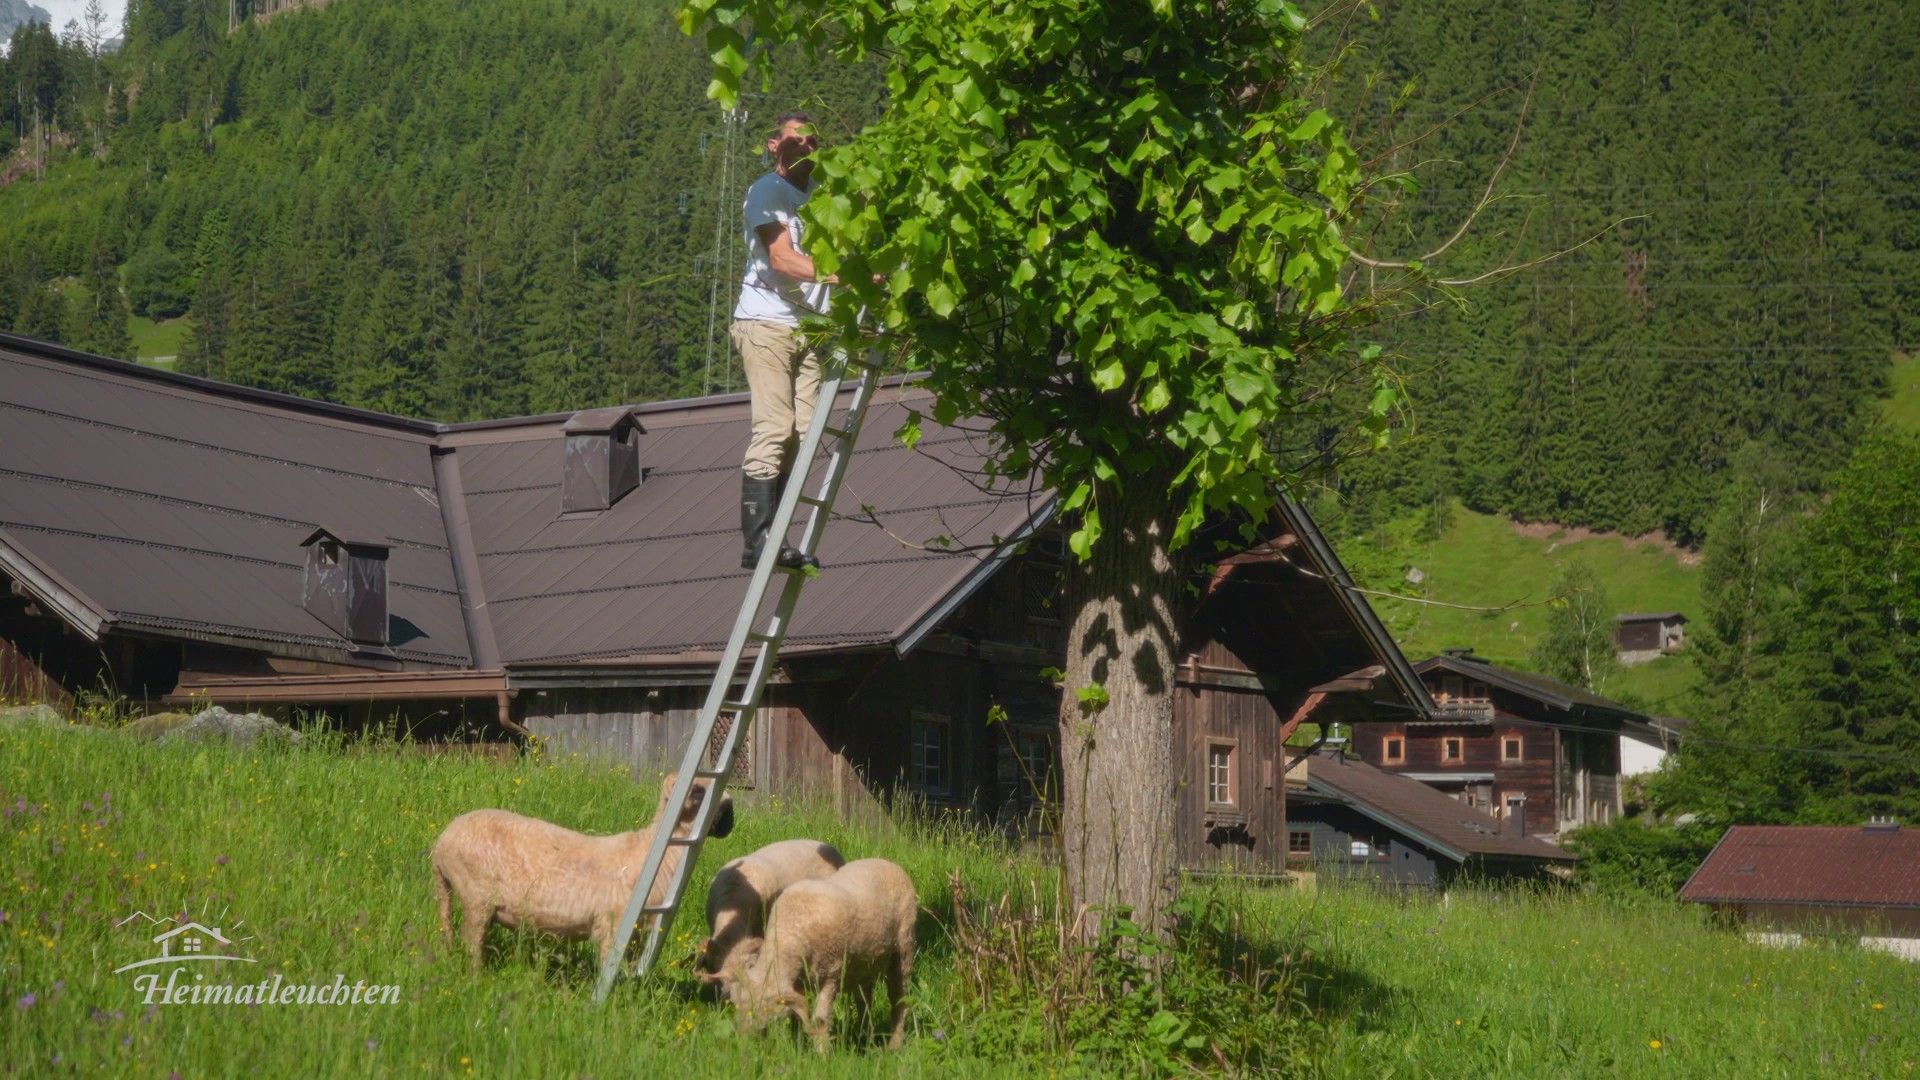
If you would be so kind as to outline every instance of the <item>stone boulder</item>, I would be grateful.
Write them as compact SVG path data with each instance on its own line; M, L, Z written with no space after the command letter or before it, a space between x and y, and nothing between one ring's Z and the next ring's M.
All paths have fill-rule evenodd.
M156 740L188 723L192 718L192 714L177 712L164 712L141 717L126 724L122 730L127 734L135 738L150 741Z
M35 726L42 725L68 727L66 717L58 710L49 704L39 703L29 705L6 707L0 707L0 727L13 726Z
M159 744L224 741L243 748L259 744L299 744L302 740L300 733L260 713L232 713L217 705L194 714L154 740Z

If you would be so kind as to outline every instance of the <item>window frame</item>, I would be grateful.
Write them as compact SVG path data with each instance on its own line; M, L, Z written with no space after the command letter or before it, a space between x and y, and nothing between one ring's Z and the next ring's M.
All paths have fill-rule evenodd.
M1238 746L1236 739L1209 737L1205 741L1203 760L1203 792L1207 807L1234 810L1239 809ZM1225 750L1224 784L1226 797L1224 801L1215 799L1214 772L1214 761L1215 751Z
M1399 765L1405 763L1406 738L1404 733L1395 733L1382 736L1382 763L1390 765Z
M1442 764L1463 764L1465 760L1465 736L1442 736L1441 758Z
M1501 759L1503 763L1513 763L1525 761L1524 748L1524 736L1519 734L1508 734L1501 737Z
M1300 856L1311 857L1313 851L1311 830L1288 829L1287 852L1288 856Z
M950 800L953 796L955 784L953 723L948 715L925 709L913 709L909 714L907 767L909 784L918 795L931 800ZM942 732L938 748L939 759L937 764L940 782L938 786L928 785L923 778L924 763L920 754L925 746L920 737L922 732L932 727Z
M1349 838L1349 859L1369 859L1374 857L1373 845L1367 840Z

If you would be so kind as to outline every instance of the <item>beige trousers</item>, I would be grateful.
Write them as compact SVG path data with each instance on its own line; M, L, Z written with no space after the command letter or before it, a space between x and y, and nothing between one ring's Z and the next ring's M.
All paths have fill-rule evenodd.
M794 327L768 321L738 320L731 325L730 335L741 356L751 399L751 433L742 468L747 475L758 479L774 478L790 468L801 438L811 422L821 379L819 359Z

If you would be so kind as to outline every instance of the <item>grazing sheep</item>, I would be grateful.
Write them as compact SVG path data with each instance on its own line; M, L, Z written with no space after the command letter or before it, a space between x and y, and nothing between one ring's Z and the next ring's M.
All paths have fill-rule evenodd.
M494 921L511 928L523 925L569 938L590 938L597 944L602 964L612 946L614 931L643 869L655 828L665 817L670 785L662 794L651 825L635 831L608 836L585 835L548 822L496 809L475 810L453 820L431 849L441 926L449 948L453 946L450 897L458 893L463 911L461 936L476 969L481 966L484 935ZM658 904L687 849L669 847L647 903ZM686 836L706 788L697 783L673 826L675 836ZM734 822L730 796L723 796L710 836L725 837Z
M800 881L828 877L847 862L833 846L810 838L777 841L725 864L714 876L707 896L706 915L711 935L702 944L695 975L701 982L719 986L724 994L728 983L739 974L744 954L738 952L740 945L763 938L768 910L785 889Z
M821 1053L827 1049L833 1000L843 987L853 993L865 1022L877 976L885 972L892 1009L888 1047L897 1048L903 1044L907 1007L905 989L913 964L917 899L911 880L899 866L882 858L852 861L828 877L789 885L771 909L765 939L735 951L749 953L745 967L731 989L739 1029L747 1034L763 1030L783 1013L791 1012ZM813 989L817 995L809 1017L803 988Z

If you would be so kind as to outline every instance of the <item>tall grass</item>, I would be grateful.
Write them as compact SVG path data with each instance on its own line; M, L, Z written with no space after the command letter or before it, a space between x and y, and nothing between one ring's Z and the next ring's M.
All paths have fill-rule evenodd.
M298 749L243 752L220 746L153 746L108 729L0 726L0 1043L8 1069L144 1076L269 1074L606 1075L1009 1075L1111 1071L1116 1027L1104 1030L1106 1057L1070 1056L1045 1040L994 1037L1015 1016L967 988L981 975L977 953L956 957L950 928L965 920L977 929L1003 894L1034 909L1059 909L1048 869L956 821L841 821L829 810L760 798L744 805L736 832L705 852L662 979L620 983L606 1008L594 1007L591 946L495 930L485 970L475 973L439 940L425 852L446 821L472 807L501 806L598 833L635 827L650 813L655 789L603 766L535 758L506 763L312 739ZM1920 967L1850 950L1778 952L1752 947L1669 905L1633 905L1549 896L1459 893L1450 903L1326 887L1315 893L1224 884L1197 889L1195 900L1224 916L1210 946L1223 962L1272 981L1274 1038L1315 1049L1307 1070L1332 1075L1912 1075ZM924 907L907 1049L888 1054L844 1014L827 1058L787 1035L741 1039L724 1010L699 998L687 967L700 931L697 898L724 859L791 835L819 837L849 854L894 858L914 877ZM132 912L194 914L228 932L258 964L220 979L331 983L334 976L402 987L398 1006L144 1006L122 964L154 954L149 931L114 924ZM966 919L955 920L950 879L964 883Z

